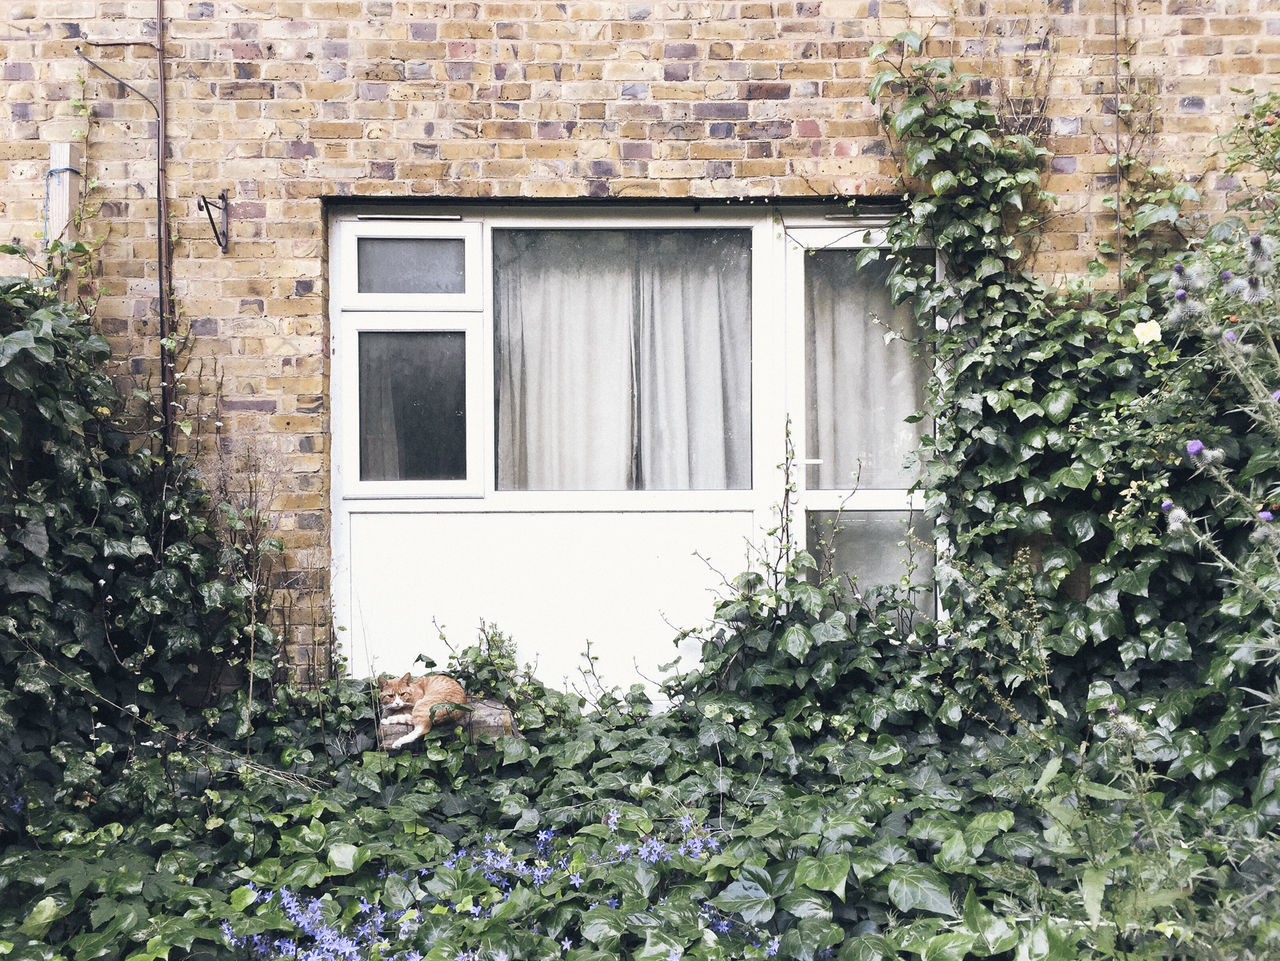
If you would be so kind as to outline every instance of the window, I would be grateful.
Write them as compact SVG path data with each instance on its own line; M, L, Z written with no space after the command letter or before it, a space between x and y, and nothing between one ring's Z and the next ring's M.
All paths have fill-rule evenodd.
M497 488L501 490L640 490L747 489L751 483L750 456L750 230L657 230L537 229L493 231L494 336Z
M905 421L918 407L930 364L912 352L910 314L890 305L884 265L857 266L858 252L881 241L865 223L844 223L845 209L787 212L760 205L651 210L598 207L433 207L428 215L350 212L332 222L331 309L335 609L354 667L402 671L436 642L435 621L456 636L486 619L511 634L551 681L574 673L586 638L610 680L657 676L673 627L703 622L718 584L747 565L747 545L774 523L789 428L800 464L796 501L813 550L830 545L837 566L871 583L898 579L907 530L925 539L911 459L921 428Z

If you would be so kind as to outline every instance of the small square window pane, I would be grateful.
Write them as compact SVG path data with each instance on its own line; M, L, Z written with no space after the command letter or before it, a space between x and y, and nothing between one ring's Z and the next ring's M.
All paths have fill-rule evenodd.
M429 331L425 332L360 332L359 337L359 360L360 478L367 481L400 480L461 480L466 478L465 332L457 331Z
M853 578L859 590L899 583L911 564L911 584L930 588L915 595L917 606L925 611L932 611L932 587L935 558L932 521L918 512L896 511L809 511L806 518L806 547L821 565L829 558L832 573Z
M362 237L357 240L358 291L362 293L420 294L465 293L465 241L460 238L392 238Z
M921 407L930 364L914 349L914 322L910 308L893 306L887 284L889 265L879 260L857 267L858 250L826 250L810 253L805 260L806 344L807 458L820 461L807 467L807 486L811 489L908 489L918 474L914 456L922 426L905 421Z

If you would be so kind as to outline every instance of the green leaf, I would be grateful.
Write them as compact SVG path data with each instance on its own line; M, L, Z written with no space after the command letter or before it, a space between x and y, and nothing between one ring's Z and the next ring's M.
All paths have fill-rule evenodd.
M934 193L938 195L943 195L959 186L959 182L954 173L949 170L941 170L934 174L930 182L931 188Z
M971 886L965 898L962 914L965 925L969 932L981 938L986 944L990 953L999 953L1009 950L1017 941L1019 936L1016 930L1004 920L996 916L979 901L973 888Z
M962 961L968 954L977 939L974 935L963 932L954 932L936 935L926 942L922 956L922 961Z
M1094 471L1086 465L1080 464L1073 464L1056 471L1049 477L1051 486L1064 487L1083 490L1088 486L1094 475Z
M360 867L368 858L368 853L357 845L343 842L330 845L327 852L327 856L331 874L349 873Z
M889 898L898 909L904 911L919 909L952 917L956 916L948 888L937 871L925 865L914 863L895 864L887 871Z
M802 624L791 624L783 633L779 641L780 648L797 660L803 660L812 648L814 643L814 639L808 630Z
M1084 907L1091 926L1096 929L1101 921L1101 909L1107 874L1106 869L1093 867L1085 869L1081 881L1081 891Z
M839 900L844 900L845 884L851 868L850 858L844 854L829 854L818 857L803 857L798 861L795 871L795 884L817 891L831 891Z
M42 938L54 921L66 914L70 910L69 906L61 905L53 896L45 896L30 909L19 928L19 932L33 938Z
M247 886L235 889L231 894L229 900L232 910L239 912L242 911L257 900L258 894L255 890Z
M758 882L741 879L733 882L710 902L728 912L737 913L749 924L762 924L771 919L775 912L775 903Z

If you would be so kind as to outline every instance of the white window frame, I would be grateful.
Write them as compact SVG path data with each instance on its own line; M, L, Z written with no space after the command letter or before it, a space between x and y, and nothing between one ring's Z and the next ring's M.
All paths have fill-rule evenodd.
M481 225L454 219L389 218L370 215L356 215L338 235L339 243L334 247L336 267L331 273L336 279L335 289L345 310L426 311L481 311L484 303L484 263ZM416 293L360 292L358 280L358 244L361 239L393 239L460 240L464 245L464 288L462 292Z
M768 319L783 313L782 221L759 208L698 212L687 209L647 211L521 208L515 205L498 209L463 208L453 220L336 216L331 224L332 276L337 278L331 300L330 349L338 382L331 391L336 437L333 471L335 516L340 513L441 511L478 512L754 511L763 521L780 488L773 480L784 454L785 390L782 385L785 329ZM494 333L491 272L493 230L546 229L672 230L734 228L751 231L751 488L732 490L596 490L528 491L495 489ZM425 330L465 330L467 334L467 481L364 481L359 478L358 333L367 330ZM463 324L464 314L430 306L439 295L361 294L356 290L355 239L365 236L421 236L466 236L480 264L479 300L472 323Z
M890 511L914 514L925 507L925 493L913 487L885 489L841 488L808 488L806 466L817 462L806 449L808 435L805 356L805 263L811 252L822 250L860 250L872 248L887 249L886 231L882 228L870 228L852 223L840 226L796 227L787 231L787 275L790 282L787 294L788 361L787 380L790 390L788 399L796 450L795 476L800 501L805 512L832 512L845 513Z

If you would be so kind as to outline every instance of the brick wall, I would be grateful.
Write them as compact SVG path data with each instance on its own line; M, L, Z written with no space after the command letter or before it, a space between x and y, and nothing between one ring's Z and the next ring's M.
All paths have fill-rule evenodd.
M1213 137L1231 118L1238 88L1269 89L1280 76L1280 11L1272 0L843 0L765 3L555 2L423 2L419 0L164 0L169 204L174 250L173 281L195 434L233 466L250 447L267 462L291 569L303 576L281 599L293 605L294 641L303 646L324 630L328 557L328 437L324 197L633 198L862 196L891 192L895 165L866 96L872 44L910 26L930 35L929 49L989 78L995 99L1047 94L1048 147L1055 153L1049 185L1062 198L1041 250L1040 267L1063 274L1081 270L1113 218L1100 201L1108 190L1117 86L1152 132L1121 128L1121 148L1142 151L1199 185L1213 206L1222 206L1222 177L1206 167ZM131 360L121 374L154 385L156 341L155 113L138 92L157 99L156 54L148 47L99 45L156 39L156 0L0 0L4 81L0 105L0 210L6 234L39 244L51 144L85 138L91 209L83 234L101 245L98 321ZM231 197L231 247L222 255L196 202L225 188ZM108 79L75 55L77 47L139 92Z

